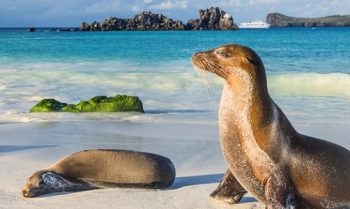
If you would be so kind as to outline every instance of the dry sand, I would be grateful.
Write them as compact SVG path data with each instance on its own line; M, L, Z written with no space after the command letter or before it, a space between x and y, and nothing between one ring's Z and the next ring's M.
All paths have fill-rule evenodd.
M246 195L240 204L234 205L227 205L212 199L208 196L217 186L221 177L226 170L226 165L221 152L218 137L218 129L216 125L211 125L180 123L148 123L97 121L87 121L83 122L50 122L10 124L0 124L0 209L7 209L21 208L30 209L38 208L43 209L65 208L70 209L103 209L112 208L139 209L143 208L158 209L217 208L245 209L254 208L264 208L262 204L257 202L251 195ZM27 179L33 172L45 168L59 159L74 152L91 148L129 149L156 153L169 157L175 165L177 172L177 177L173 186L166 190L118 189L106 189L72 193L56 193L32 199L25 199L21 197L21 189ZM326 135L330 136L338 134L334 141L350 149L350 143L346 138L348 131L343 129L340 135L339 130L314 127L300 127L307 132L313 132L317 135Z

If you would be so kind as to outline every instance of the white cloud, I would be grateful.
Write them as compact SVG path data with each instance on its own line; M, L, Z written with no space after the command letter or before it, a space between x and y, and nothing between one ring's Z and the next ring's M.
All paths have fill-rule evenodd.
M258 6L265 5L272 5L280 3L280 0L246 0L226 0L219 2L220 7L221 6L230 6L241 7L249 5L250 6L255 6L260 5Z
M224 7L228 7L235 6L237 7L242 6L241 0L228 0L224 1L221 1L219 4L219 6Z
M175 1L165 0L167 1L160 2L156 4L154 4L149 6L149 9L165 10L178 9L187 9L188 7L188 2L185 0L181 0Z
M135 4L131 6L131 11L136 12L142 11L141 10L141 8L136 4Z
M257 5L268 5L275 4L280 2L280 0L249 0L249 5L254 5L252 6Z
M330 0L331 4L345 4L349 5L350 4L350 0Z
M100 13L110 11L117 11L121 8L121 4L118 0L114 0L112 1L102 1L94 3L86 8L85 7L85 12L88 13Z

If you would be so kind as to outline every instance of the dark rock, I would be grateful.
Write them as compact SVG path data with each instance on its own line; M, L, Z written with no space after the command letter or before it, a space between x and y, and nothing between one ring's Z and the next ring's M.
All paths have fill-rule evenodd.
M222 15L224 16L220 18L219 27L222 30L234 30L238 29L237 25L235 24L233 19L232 16L226 13L226 14Z
M122 112L129 111L144 112L143 107L142 101L138 97L134 96L120 95L116 95L115 97L97 96L85 101L82 101L75 105L71 104L62 103L56 100L52 99L45 99L41 101L32 108L29 112Z
M82 24L81 22L80 29L82 31L90 31L91 30L90 26L91 25L85 22L83 22Z
M90 24L90 27L92 31L101 31L101 24L98 22L94 21L94 22Z
M234 22L232 16L228 14L224 11L222 10L218 7L211 7L211 8L204 10L199 10L199 19L197 19L193 20L193 19L189 20L187 24L186 25L186 29L189 30L237 30L238 28L236 24Z
M35 32L36 30L36 28L32 27L30 27L26 30L29 32Z
M288 16L278 13L269 13L266 18L266 22L270 24L271 24L272 27L349 27L350 25L350 15L342 16L339 15L331 16L316 18L301 18Z
M234 22L232 17L217 7L216 8L212 7L212 8L204 10L199 11L200 15L199 19L193 20L189 20L185 26L180 20L174 20L165 16L161 14L154 14L150 11L145 11L141 13L134 16L133 18L125 19L114 17L110 17L106 19L100 23L96 21L90 24L83 22L80 27L80 31L133 31L160 30L234 30L238 28Z
M104 20L99 26L101 31L111 31L126 30L130 31L135 30L183 30L184 27L181 21L175 21L161 14L154 14L149 11L147 12L143 12L140 14L134 16L134 18L127 19L123 19L114 17L110 17ZM98 26L96 27L92 26L97 23L94 23L89 26L95 31L99 30Z

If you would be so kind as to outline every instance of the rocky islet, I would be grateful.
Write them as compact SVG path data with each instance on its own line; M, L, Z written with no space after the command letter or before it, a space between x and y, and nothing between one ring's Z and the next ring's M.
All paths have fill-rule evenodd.
M350 15L336 15L324 17L314 18L307 18L293 17L289 16L279 13L269 13L266 18L266 22L270 24L271 24L272 27L350 27Z
M222 10L218 7L213 7L203 10L199 10L199 19L191 19L185 24L179 20L174 20L162 14L155 14L150 11L145 11L140 14L135 15L133 18L122 19L124 18L111 17L107 18L101 22L94 22L90 24L85 22L81 23L80 31L137 31L160 30L237 30L238 28L231 15Z

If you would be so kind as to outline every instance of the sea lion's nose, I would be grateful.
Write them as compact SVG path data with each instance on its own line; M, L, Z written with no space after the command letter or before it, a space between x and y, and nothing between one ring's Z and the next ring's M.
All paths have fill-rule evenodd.
M202 55L202 52L197 52L192 55L192 59L196 59L195 58Z
M31 197L31 196L30 192L26 189L23 189L22 192L22 196L27 198L30 197Z

